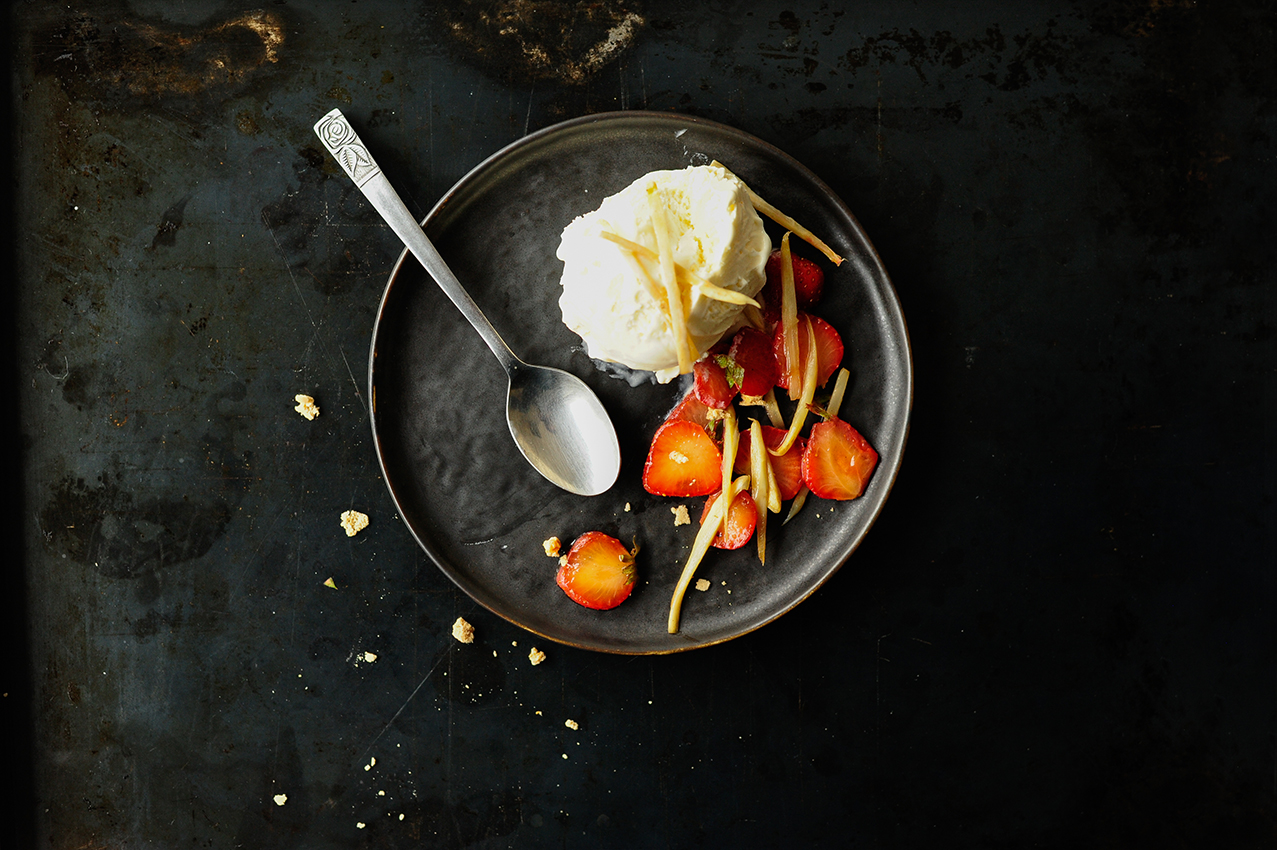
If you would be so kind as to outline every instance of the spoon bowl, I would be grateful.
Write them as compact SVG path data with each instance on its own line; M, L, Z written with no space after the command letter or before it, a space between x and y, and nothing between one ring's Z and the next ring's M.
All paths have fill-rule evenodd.
M514 441L525 458L546 478L563 489L582 495L597 495L611 487L617 477L620 460L619 447L612 422L592 391L575 376L557 369L520 362L508 372L510 381L507 403L507 418Z
M514 442L531 465L549 481L567 491L586 496L598 495L611 487L620 472L620 450L614 427L596 394L580 378L562 370L528 364L516 357L452 272L391 185L340 110L334 108L314 125L315 133L367 199L481 336L509 376L507 420Z

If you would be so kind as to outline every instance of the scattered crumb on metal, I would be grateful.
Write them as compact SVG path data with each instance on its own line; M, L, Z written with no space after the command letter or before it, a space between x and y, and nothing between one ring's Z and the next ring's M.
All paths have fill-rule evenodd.
M352 537L368 526L370 521L368 515L354 510L347 510L341 514L340 522L348 537Z
M297 403L294 409L302 416L308 420L313 420L320 415L320 411L313 397L303 394L296 394L293 400Z

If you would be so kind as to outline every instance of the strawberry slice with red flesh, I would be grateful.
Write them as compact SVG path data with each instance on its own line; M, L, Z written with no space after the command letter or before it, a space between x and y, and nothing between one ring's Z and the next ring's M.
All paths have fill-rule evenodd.
M695 392L689 391L675 407L667 415L665 421L689 421L701 425L707 432L711 430L710 408L696 397Z
M835 416L813 426L802 456L802 480L815 496L837 500L855 499L862 494L878 461L878 454L863 436L849 424Z
M752 538L757 522L757 511L756 504L748 490L742 490L735 496L728 510L725 527L719 531L711 543L713 547L723 549L737 549L742 547ZM721 489L707 499L700 520L702 526L711 508L721 495Z
M808 343L804 322L810 322L815 333L818 362L817 385L823 385L840 365L844 352L844 347L840 337L836 330L821 318L807 313L799 313L797 317L798 325L798 339L800 363L806 364ZM788 362L785 356L783 330L778 322L773 337L773 351L778 371L776 386L789 389Z
M770 455L769 457L782 501L794 498L803 484L802 475L802 457L807 440L799 435L789 451L780 456ZM741 432L738 451L733 466L735 474L745 474L750 472L750 455L752 438L749 429ZM777 448L786 437L786 430L762 424L764 444L769 448Z
M818 303L823 293L824 273L821 267L815 262L795 254L791 253L793 267L796 302L799 309L807 309ZM779 315L781 284L781 252L777 250L772 252L765 264L766 283L762 296L765 314L769 305L774 307L775 315Z
M729 382L725 368L718 361L717 355L709 355L696 361L693 365L693 394L706 406L722 410L727 408L735 398L736 390Z
M636 580L635 559L638 550L629 550L617 539L598 531L589 531L577 538L561 563L555 581L573 601L591 609L606 610L616 607L630 595Z
M657 430L649 450L643 474L643 486L647 491L656 495L683 497L709 495L722 487L721 452L704 428L697 423L685 420L667 421Z
M728 355L729 359L740 369L740 383L738 388L742 395L757 397L765 395L777 382L777 367L771 338L765 333L754 328L743 328L734 337Z

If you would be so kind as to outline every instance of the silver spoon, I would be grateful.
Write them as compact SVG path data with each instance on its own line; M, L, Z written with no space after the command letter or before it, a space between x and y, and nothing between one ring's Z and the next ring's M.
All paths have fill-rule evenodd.
M313 125L317 136L377 211L486 342L509 376L507 419L514 442L531 465L553 484L579 495L597 495L611 487L619 474L620 452L615 429L600 401L583 381L563 370L527 364L515 356L445 263L339 109L334 109Z

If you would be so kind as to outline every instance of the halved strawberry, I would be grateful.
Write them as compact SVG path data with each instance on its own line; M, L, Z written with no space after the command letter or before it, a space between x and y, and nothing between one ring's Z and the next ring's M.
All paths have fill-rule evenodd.
M840 337L836 330L821 318L807 313L798 313L798 341L800 362L806 363L808 343L804 322L810 322L815 333L818 362L818 371L817 384L822 386L837 369L843 357L844 347ZM773 350L778 370L777 385L788 390L788 362L785 356L782 326L777 324L773 337Z
M693 392L697 399L709 407L721 410L727 408L735 398L736 390L729 383L725 369L714 355L708 355L696 361L693 365Z
M743 546L752 538L757 522L757 510L755 501L748 490L741 490L733 499L728 511L724 528L718 532L711 544L714 548L727 549L737 549ZM721 490L708 497L699 522L704 525L705 518L711 508L721 495Z
M766 333L751 327L747 327L740 330L733 339L728 355L731 360L740 370L740 380L738 388L742 395L758 397L764 395L776 384L777 370L772 341Z
M707 495L719 489L722 483L721 461L722 457L719 448L701 425L685 420L666 421L657 431L648 453L643 474L643 486L648 492L658 495L681 497Z
M789 451L779 456L770 455L770 460L782 501L790 499L797 494L802 484L802 457L806 444L806 439L798 436ZM734 461L734 471L738 474L750 473L750 448L752 439L749 430L741 431L738 451ZM762 425L764 444L769 448L776 448L781 444L787 434L785 429Z
M682 399L667 415L665 421L667 422L683 420L693 422L702 426L707 432L712 430L712 422L710 416L710 408L696 397L694 392L688 391Z
M802 479L813 494L823 498L842 500L855 499L861 495L877 463L878 455L865 438L846 422L835 416L813 426L802 456Z
M824 272L815 262L795 254L791 254L793 267L796 301L799 309L808 309L819 301L823 292ZM764 295L765 301L774 298L778 311L781 273L781 251L775 250L769 257L765 264L766 286L772 290L772 295Z
M598 531L589 531L577 538L561 563L555 581L572 600L588 608L602 610L614 608L630 595L636 580L635 559L637 547L630 551L617 539Z

